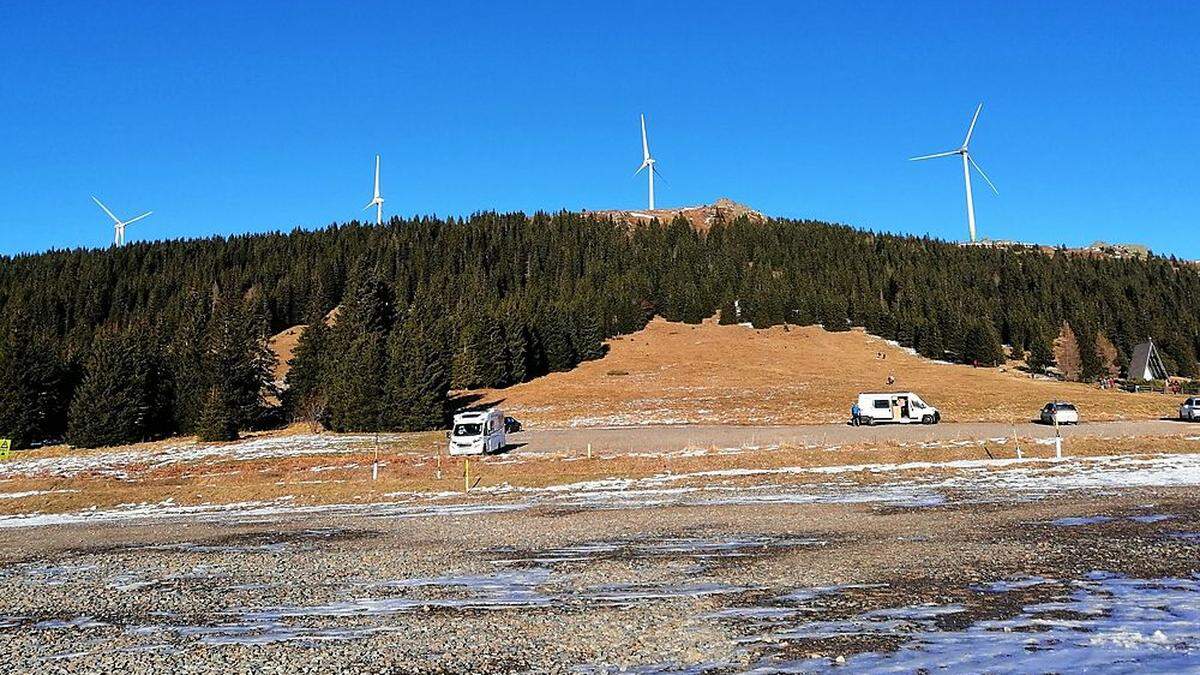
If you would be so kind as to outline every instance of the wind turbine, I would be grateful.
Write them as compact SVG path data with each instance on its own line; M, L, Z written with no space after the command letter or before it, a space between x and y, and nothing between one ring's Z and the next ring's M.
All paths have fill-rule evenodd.
M655 167L656 160L652 158L648 146L645 118L643 113L641 116L641 126L643 153L643 162L635 172L635 176L644 169L648 169L649 201L649 210L655 210L654 187L654 180L656 173L661 179L661 175Z
M380 188L380 155L376 154L376 158L374 178L374 194L373 198L364 208L366 211L375 205L377 212L376 224L380 225L382 221L382 206L385 200L381 197Z
M129 225L137 221L145 218L152 214L151 210L126 221L122 221L97 198L92 196L93 201L114 221L114 246L123 246L125 243L125 228Z
M969 143L983 104L980 103L975 112L961 147L954 150L910 158L910 161L919 161L955 155L961 155L963 166L970 240L973 244L976 240L976 228L972 189L970 175L970 167L974 167L991 188L994 193L998 195L998 191L988 176L969 154Z

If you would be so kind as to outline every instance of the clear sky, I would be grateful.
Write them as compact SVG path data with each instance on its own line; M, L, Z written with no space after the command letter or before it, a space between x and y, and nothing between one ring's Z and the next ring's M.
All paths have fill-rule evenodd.
M728 196L772 215L830 220L868 228L960 239L967 237L961 167L956 158L910 164L907 157L956 147L978 102L985 102L971 151L1001 190L997 197L975 180L979 236L1075 246L1098 240L1143 242L1159 252L1200 259L1200 199L1195 164L1200 143L1200 2L944 2L635 2L458 3L440 2L9 2L0 5L0 254L110 243L111 222L89 199L95 193L123 218L153 209L155 215L129 227L128 240L202 236L318 226L367 216L375 152L382 153L385 214L465 215L477 211L637 208L646 203L637 114L647 113L652 153L668 183L657 191L659 206L697 204Z

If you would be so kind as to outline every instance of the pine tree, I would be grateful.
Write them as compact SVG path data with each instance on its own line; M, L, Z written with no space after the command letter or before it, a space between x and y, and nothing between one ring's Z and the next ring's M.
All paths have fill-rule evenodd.
M387 367L387 353L384 334L380 332L367 332L354 337L335 358L328 373L328 414L330 428L337 432L360 431L374 431L383 427L385 418L383 382Z
M73 383L69 369L51 347L53 343L48 337L20 329L9 335L0 346L0 438L9 438L16 448L29 447L32 443L60 438L65 431L66 412Z
M451 386L458 390L470 389L481 386L485 386L485 375L483 363L483 352L486 337L480 324L476 321L468 319L466 323L459 332L451 362L452 374Z
M322 319L317 318L305 327L294 350L281 399L284 407L291 419L322 423L327 422L328 395L326 367L332 356L329 352L330 331Z
M830 293L823 299L820 320L826 331L835 332L842 332L850 330L847 318L845 300L836 294Z
M506 342L503 326L497 318L489 315L482 318L484 322L481 329L482 339L480 345L478 369L479 379L478 386L493 388L504 386L508 381L507 355L505 350Z
M145 331L134 329L120 332L102 333L93 345L82 382L77 389L69 411L67 441L78 447L114 446L149 439L165 426L167 397L163 385L163 376L149 334Z
M390 426L395 429L409 431L439 428L444 423L448 400L449 381L445 366L445 359L440 349L439 324L428 315L411 317L393 330L389 338L388 353L389 368L386 386L386 396Z
M936 321L932 321L925 325L918 335L917 351L923 356L932 359L940 360L945 358L945 345L941 335L940 328Z
M216 442L237 440L239 436L238 406L218 384L209 388L197 421L197 435L200 441Z
M989 320L984 319L974 321L969 327L965 341L965 361L985 366L994 366L1004 362L1004 354L998 332Z
M1078 336L1078 348L1080 356L1080 380L1085 381L1093 381L1105 375L1106 371L1101 357L1097 352L1097 336L1095 328L1089 324L1082 324L1076 332Z
M536 328L543 346L547 367L550 372L556 372L569 370L578 362L571 341L568 329L560 311L553 307L543 313Z
M272 373L276 357L268 348L266 324L253 297L239 300L226 296L219 296L214 301L212 314L206 327L204 365L208 385L204 403L205 410L212 408L212 389L217 389L222 397L221 406L231 406L238 428L250 428L258 423L264 411L266 395L272 391Z
M575 336L573 343L578 357L582 360L591 360L599 358L604 355L603 332L600 320L594 309L590 307L576 313Z
M505 329L506 346L505 350L507 363L508 384L517 384L526 380L529 372L528 361L528 339L523 323L518 319L510 318Z
M1046 335L1045 330L1039 327L1033 330L1030 335L1030 347L1027 359L1027 366L1032 372L1042 374L1046 373L1048 369L1054 365L1054 355L1052 346Z

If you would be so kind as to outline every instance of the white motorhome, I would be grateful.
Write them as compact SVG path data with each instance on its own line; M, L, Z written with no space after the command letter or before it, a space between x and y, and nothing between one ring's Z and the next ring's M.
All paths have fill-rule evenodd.
M924 402L917 394L910 392L870 392L859 394L857 403L859 408L859 423L870 425L877 423L911 423L934 424L940 422L940 411Z
M498 409L457 413L453 419L453 424L449 437L449 455L485 454L499 451L506 445L506 427L504 414Z

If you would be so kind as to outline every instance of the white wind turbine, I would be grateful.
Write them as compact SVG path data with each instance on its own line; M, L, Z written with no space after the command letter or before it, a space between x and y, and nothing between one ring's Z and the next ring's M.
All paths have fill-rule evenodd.
M382 206L385 200L381 197L380 186L380 155L376 154L376 158L374 178L374 194L373 199L363 208L368 211L372 206L376 207L377 213L376 225L380 225L382 221Z
M151 210L126 221L122 221L97 198L92 196L93 201L114 221L114 246L123 246L125 243L125 228L129 225L137 221L145 218L152 214Z
M961 154L964 174L968 220L970 240L973 244L976 240L976 228L972 189L970 175L970 167L974 167L991 188L994 193L998 195L998 191L988 176L969 154L969 143L972 137L974 127L982 109L982 103L980 103L975 112L962 145L958 149L934 154L914 157L909 161L919 161Z
M648 168L649 201L649 210L655 210L654 185L654 180L656 173L661 179L661 175L655 167L656 160L652 158L648 146L646 126L644 115L642 113L641 118L642 146L643 146L643 161L635 173L635 175Z

